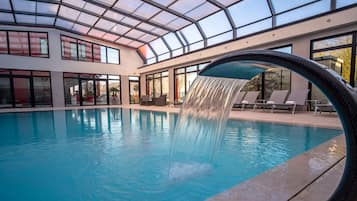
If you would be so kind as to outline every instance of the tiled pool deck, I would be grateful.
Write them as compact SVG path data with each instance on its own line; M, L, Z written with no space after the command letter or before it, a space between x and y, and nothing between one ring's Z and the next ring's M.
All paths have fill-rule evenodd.
M277 167L266 172L208 199L210 201L228 201L233 200L238 201L242 200L267 201L278 201L282 200L301 201L320 201L327 200L336 188L343 172L345 156L345 143L344 136L340 135L309 151L296 157ZM337 114L329 114L317 115L312 112L297 113L293 115L289 113L274 113L246 110L248 111L232 111L229 118L236 119L280 123L298 125L341 129L342 127ZM158 107L158 106L125 105L121 106L109 106L112 108L125 108L174 113L178 113L180 108L171 106ZM31 108L9 109L1 109L0 113L5 112L16 112L39 111L74 109L107 108L108 106L83 106L81 107L51 108Z

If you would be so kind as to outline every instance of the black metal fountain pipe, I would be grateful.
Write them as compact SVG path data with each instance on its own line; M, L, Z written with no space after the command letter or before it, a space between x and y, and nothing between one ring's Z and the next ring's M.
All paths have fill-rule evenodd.
M253 51L238 51L225 56L211 63L202 70L198 75L205 76L244 79L250 79L256 75L263 72L268 69L275 66L284 67L301 75L314 84L325 94L336 109L343 126L346 142L346 156L345 169L339 185L330 199L332 201L353 201L357 200L357 115L357 94L350 85L345 82L340 76L319 63L296 56L290 54L267 50L257 50Z

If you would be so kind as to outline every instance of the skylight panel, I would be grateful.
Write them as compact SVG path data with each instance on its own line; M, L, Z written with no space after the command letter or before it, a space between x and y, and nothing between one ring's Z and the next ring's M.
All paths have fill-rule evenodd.
M101 18L95 26L96 27L107 30L111 30L116 24L107 20L102 19Z
M58 18L56 21L56 26L62 27L67 29L71 29L73 25L73 23L66 20L65 20Z
M155 2L160 4L164 6L167 6L176 0L152 0Z
M112 19L117 21L121 21L125 16L120 14L116 12L110 11L108 10L104 15L104 16Z
M158 13L160 10L160 9L149 4L145 3L141 4L133 14L137 16L142 17L146 19L147 19Z
M1 0L0 3L1 1L0 5L0 9L9 10L11 10L11 6L9 0Z
M150 34L146 34L144 35L138 39L145 41L145 42L149 42L155 39L157 37L155 36Z
M93 36L96 37L100 38L104 36L103 35L106 33L104 32L93 28L88 34Z
M16 14L15 17L16 17L16 21L19 23L35 24L35 16L33 15L28 15Z
M107 33L101 38L111 41L114 41L118 39L120 37L118 36L113 34Z
M336 0L336 7L339 8L343 7L357 3L357 0Z
M125 17L120 21L129 25L135 26L139 24L140 22L140 21L129 17Z
M169 7L170 8L177 11L178 12L182 13L182 14L187 12L191 10L196 7L197 7L205 2L205 0L194 0L196 1L188 0L181 0L179 1L178 1Z
M101 3L105 4L107 6L112 6L114 4L115 0L96 0L99 1Z
M321 13L328 12L330 9L330 0L322 0L315 3L302 7L298 9L292 10L288 12L276 16L276 22L277 26L289 23L307 18Z
M32 12L34 13L36 9L36 2L34 1L30 1L16 0L12 0L13 6L15 11L19 11Z
M159 35L163 35L169 32L160 28L156 28L150 31Z
M52 17L36 16L36 24L52 25L53 25L55 19L56 18Z
M206 2L205 3L194 9L185 14L187 16L192 18L196 20L202 19L202 18L207 16L219 10L219 8L210 3Z
M83 8L83 9L97 14L102 15L105 10L104 8L100 7L90 3L86 2L86 3Z
M14 19L12 14L10 13L0 13L0 21L5 22L14 22Z
M149 31L153 30L155 27L149 24L142 22L144 23L140 23L138 26L138 28L139 28Z
M78 18L79 23L80 22L91 26L97 21L98 17L84 13L85 12L81 12Z
M132 42L128 44L130 46L135 48L139 48L140 46L145 45L143 43L136 41L132 41Z
M151 46L158 55L159 55L169 52L169 51L166 46L164 42L163 42L161 38L159 38L151 42L150 43Z
M186 27L180 31L183 34L190 44L203 40L202 36L199 31L195 24L193 24L191 25Z
M218 35L207 39L207 45L209 46L213 45L227 41L232 40L233 38L233 33L234 32L230 31L229 32Z
M80 12L71 8L61 5L59 12L59 15L65 18L72 19L72 20L76 20L80 13Z
M175 29L176 30L181 29L181 28L186 26L190 24L191 22L188 21L181 18L176 18L175 20L167 24L167 26L171 28L171 29Z
M129 39L124 37L120 37L117 41L116 39L116 42L122 44L126 45L132 42L133 41Z
M152 58L156 56L155 55L151 49L148 45L143 45L145 46L141 46L139 49L139 50L146 59Z
M143 2L140 0L119 0L115 5L114 7L127 12L130 13L134 12Z
M229 6L233 4L234 3L239 2L237 1L242 1L240 0L216 0L225 6Z
M160 24L165 25L170 22L174 20L175 19L177 19L177 16L174 15L165 11L161 11L161 12L150 20L150 21L155 22Z
M145 34L145 33L135 29L133 29L127 33L126 36L128 36L132 38L139 38Z
M199 23L207 37L211 37L217 35L221 33L228 32L226 31L232 30L232 28L224 12L225 11L221 11L201 20Z
M112 29L111 31L120 35L122 35L130 30L131 28L128 27L120 24L116 24Z
M169 33L164 36L163 37L167 42L171 49L174 50L182 47L182 46L179 40L174 33Z
M71 29L78 32L86 34L89 30L91 28L89 27L77 24L74 24L73 28Z
M61 0L65 3L67 3L74 6L81 8L83 8L83 7L86 2L82 0Z
M237 36L240 37L251 34L261 31L266 30L272 28L272 19L270 18L267 19L247 26L246 26L237 29Z
M37 2L37 11L36 11L37 13L52 14L56 14L58 9L59 4L45 3L41 2Z
M266 0L245 0L239 2L228 8L237 27L243 26L250 23L266 18L271 16L271 11L270 13L269 7Z
M271 0L275 11L277 13L279 13L302 5L312 2L317 0L291 0L287 1L275 0Z

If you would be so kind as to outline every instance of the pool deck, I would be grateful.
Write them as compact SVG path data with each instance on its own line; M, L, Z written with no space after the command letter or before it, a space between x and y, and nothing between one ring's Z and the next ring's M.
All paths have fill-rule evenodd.
M287 200L292 201L320 201L327 200L338 184L344 169L345 153L345 143L344 136L340 135L322 144L315 148L287 161L286 163L267 171L257 176L208 199L208 201L244 201L248 200L261 201L283 201ZM289 113L274 113L248 110L244 111L240 111L232 110L230 114L231 119L265 122L269 122L296 125L338 129L342 129L341 123L337 114L315 114L312 112L299 112L293 115ZM1 109L0 113L9 112L23 112L80 109L107 108L121 108L172 113L178 113L181 108L170 106L160 106L121 105L119 106L87 106L75 107L53 108L31 108Z

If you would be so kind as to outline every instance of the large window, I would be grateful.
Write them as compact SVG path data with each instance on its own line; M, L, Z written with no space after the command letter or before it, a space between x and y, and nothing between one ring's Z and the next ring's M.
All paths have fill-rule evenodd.
M357 43L356 38L357 32L355 32L326 38L314 40L311 43L312 48L311 57L312 59L324 65L328 68L338 73L345 80L353 86L356 86L356 47ZM327 98L322 94L318 88L310 84L311 94L311 99L315 100L319 100L322 102L328 102Z
M92 43L87 41L81 40L66 36L61 36L62 59L69 60L75 60L93 62L113 64L120 64L120 53L118 49Z
M129 100L130 104L139 104L140 102L140 78L136 76L129 76Z
M51 80L49 72L38 71L16 70L12 70L0 69L0 108L21 107L44 107L52 105Z
M200 70L202 70L209 63L201 63L201 64L175 69L174 74L175 72L175 80L174 84L175 84L174 90L175 88L174 95L174 103L176 104L180 104L182 103L185 96L193 82L196 78Z
M291 80L291 71L285 68L276 67L264 72L263 73L256 76L248 82L247 83L242 90L245 91L260 91L260 98L263 99L268 99L274 90L290 90ZM276 48L272 48L271 50L288 53L291 54L292 52L292 45L287 45L289 46L285 46Z
M23 56L42 57L47 58L49 57L48 44L48 33L38 32L13 31L0 31L0 54L9 54L14 55Z
M163 71L165 72L161 72L153 74L146 75L146 90L147 90L146 94L153 97L158 97L164 95L166 95L168 100L169 90L169 88L168 71Z
M89 74L68 73L63 73L64 86L65 102L66 106L91 105L112 105L121 104L120 81L120 76L116 75Z

